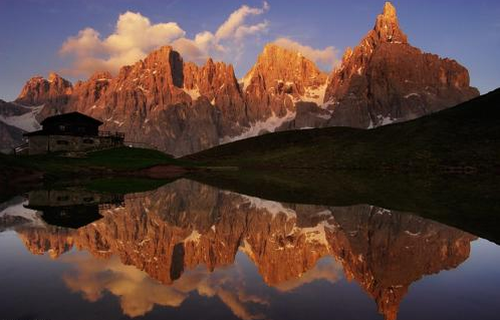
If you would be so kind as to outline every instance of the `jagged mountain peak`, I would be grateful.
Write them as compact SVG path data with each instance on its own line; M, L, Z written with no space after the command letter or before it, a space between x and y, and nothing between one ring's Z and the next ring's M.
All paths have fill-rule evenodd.
M368 35L371 37L377 42L408 43L407 36L403 32L400 27L397 15L396 9L390 2L386 2L383 10L382 14L378 15L376 21L373 31Z
M346 50L340 67L333 71L323 101L328 103L334 114L328 125L333 126L339 125L366 128L371 128L395 122L413 119L466 101L478 95L477 89L471 87L467 69L455 62L448 59L442 59L435 55L422 53L421 50L410 45L406 36L400 28L396 10L391 3L387 2L382 13L377 16L375 25L355 48Z
M173 53L171 52L176 52L171 46L167 45L163 46L162 46L154 50L148 54L145 60L149 59L153 59L157 58L161 59L167 57L168 57Z
M54 72L50 72L48 78L46 79L50 82L59 81L63 80L61 81L67 81L58 74Z
M65 79L53 72L51 72L47 79L39 75L33 77L27 81L18 97L15 101L20 104L30 106L41 105L48 102L55 103L55 105L61 105L67 102L67 98L72 92L73 87L70 81Z
M396 17L396 9L392 4L391 2L387 1L386 3L385 1L383 12L382 14L387 17Z
M291 85L297 87L299 94L304 94L304 87L315 87L322 84L326 81L327 75L320 70L313 61L310 60L297 51L282 47L274 43L268 43L259 55L255 64L242 80L245 90L249 85L260 83L264 84L266 89L276 87L277 83L281 83Z
M298 51L280 46L274 43L269 43L264 46L263 51L259 55L257 59L256 66L271 67L270 63L276 65L276 68L280 68L287 69L296 67L302 64L309 66L317 71L317 73L322 73L316 66L313 62L304 56Z

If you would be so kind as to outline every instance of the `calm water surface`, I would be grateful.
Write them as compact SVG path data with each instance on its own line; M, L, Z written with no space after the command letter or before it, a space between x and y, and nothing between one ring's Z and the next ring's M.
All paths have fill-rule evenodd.
M188 180L179 180L154 191L121 197L76 191L38 191L17 197L0 206L0 319L271 319L498 319L500 308L500 248L495 244L468 233L415 215L367 205L337 207L281 203L221 190Z

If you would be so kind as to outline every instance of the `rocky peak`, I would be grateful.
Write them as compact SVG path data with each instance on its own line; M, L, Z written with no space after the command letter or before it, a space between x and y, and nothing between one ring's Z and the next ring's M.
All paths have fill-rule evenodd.
M110 72L104 71L96 71L89 79L89 80L94 81L108 81L112 79L113 78Z
M168 46L164 46L152 52L143 60L141 60L130 66L125 66L120 69L118 76L113 78L109 83L109 89L99 102L104 105L111 103L117 104L116 108L125 110L110 110L105 116L110 117L111 113L122 112L138 112L140 117L144 117L145 108L149 110L159 105L164 109L166 106L181 102L186 102L188 98L184 97L181 89L184 81L183 68L183 60L179 53Z
M376 36L376 40L384 42L404 43L408 42L407 36L401 31L399 24L395 7L389 2L386 2L384 6L383 13L377 16L376 22L372 34Z
M266 89L273 87L280 86L288 93L295 91L299 94L304 94L306 87L317 86L325 82L327 77L324 73L320 71L314 63L305 57L299 52L281 47L273 43L265 45L262 53L259 56L256 63L243 79L244 84L244 88L257 82L263 82Z
M263 51L259 56L256 63L243 79L243 89L247 107L247 112L250 122L263 121L273 116L282 119L289 119L296 109L295 103L302 100L322 102L326 83L327 75L320 71L314 63L297 51L287 49L272 43L266 45ZM267 125L257 133L273 131L283 122L288 120L284 120L277 125Z
M199 68L195 63L184 63L184 91L190 95L192 100L195 101L200 97L204 97L224 116L220 118L217 124L220 135L225 136L229 136L237 134L241 131L240 125L245 125L249 122L246 117L245 106L245 102L237 80L235 76L233 66L222 62L214 62L210 57L203 66Z
M189 62L184 64L184 83L183 87L187 90L198 90L198 94L206 96L210 100L215 98L221 90L226 92L228 90L240 96L238 82L235 76L233 66L230 64L226 64L223 62L214 62L210 57L202 67L198 67L196 64Z
M50 73L48 79L46 79L41 76L36 76L27 81L16 101L18 103L24 105L32 106L46 104L57 106L59 106L66 103L72 92L72 83L55 73Z
M155 70L158 72L162 71L166 77L166 81L177 87L181 88L183 84L183 60L179 53L170 46L164 46L149 54L144 60L140 62L139 66L143 67L150 70Z
M341 66L333 71L324 96L324 101L334 113L327 126L344 126L369 128L412 119L453 106L473 98L479 94L477 89L470 87L468 70L451 59L442 59L435 55L425 53L409 44L407 37L400 28L395 7L388 1L384 7L383 13L377 16L375 26L352 51L349 47L345 52Z
M94 115L93 111L99 99L106 91L112 79L111 73L107 72L96 72L86 81L81 81L77 82L74 88L73 93L68 103L67 111L77 111Z

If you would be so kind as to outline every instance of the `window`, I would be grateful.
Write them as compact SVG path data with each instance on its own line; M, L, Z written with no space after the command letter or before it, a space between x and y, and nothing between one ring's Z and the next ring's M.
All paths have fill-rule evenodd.
M66 130L66 126L64 125L59 125L59 130L61 131L65 131Z
M57 140L56 144L59 145L69 145L69 142L64 140Z
M92 139L84 139L83 142L85 144L94 144L94 140Z

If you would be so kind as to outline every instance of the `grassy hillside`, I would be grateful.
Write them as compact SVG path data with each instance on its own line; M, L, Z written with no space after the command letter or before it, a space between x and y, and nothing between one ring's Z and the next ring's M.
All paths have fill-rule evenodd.
M184 158L202 165L213 166L236 166L245 168L313 168L356 169L400 171L433 171L439 169L452 169L458 167L491 172L498 171L500 164L500 89L452 108L412 121L386 126L371 130L366 130L338 127L273 133L216 147Z
M134 148L121 147L112 149L97 151L88 153L85 157L79 158L69 158L57 154L26 156L12 156L0 155L0 184L6 184L10 185L12 181L18 177L36 172L43 174L45 182L56 181L63 179L83 179L98 176L120 174L139 170L157 165L181 165L180 161L173 159L170 155L154 150Z
M42 171L51 172L70 170L77 168L104 168L118 170L130 170L144 168L159 164L173 164L178 162L171 156L156 150L121 147L117 148L90 152L84 157L80 158L71 158L56 154L25 156L12 156L0 155L0 166L11 166L28 167L34 169L38 169Z

